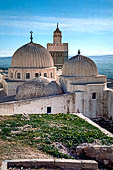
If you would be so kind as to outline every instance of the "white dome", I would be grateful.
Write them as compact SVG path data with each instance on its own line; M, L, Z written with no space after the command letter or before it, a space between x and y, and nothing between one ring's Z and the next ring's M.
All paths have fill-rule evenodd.
M71 76L84 77L88 77L97 76L98 74L97 66L96 65L92 60L87 57L80 55L76 55L78 56L75 56L71 58L65 63L64 62L62 74L64 76Z
M11 68L44 68L53 67L54 63L53 65L53 60L51 55L48 50L39 44L34 43L30 42L32 43L29 43L19 48L14 54L12 58L11 64Z

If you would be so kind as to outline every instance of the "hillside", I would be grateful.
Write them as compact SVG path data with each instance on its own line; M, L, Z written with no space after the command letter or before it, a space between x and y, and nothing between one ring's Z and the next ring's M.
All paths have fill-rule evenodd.
M113 144L113 138L108 137L99 130L80 118L75 115L69 114L58 114L52 115L54 114L46 115L48 114L44 114L42 115L24 115L4 116L0 116L0 153L1 151L0 158L0 162L5 159L29 158L40 158L38 157L45 158L51 157L64 158L71 158L73 157L69 154L69 150L74 147L82 143L93 143L97 141L98 140L101 144L105 144L108 145Z
M109 145L113 144L113 138L107 136L95 127L88 123L84 120L72 114L54 114L56 115L51 114L47 115L48 114L34 115L24 115L4 116L0 116L0 164L1 166L2 161L8 159L23 159L32 158L30 159L37 158L50 158L54 157L59 158L76 158L76 154L75 156L72 152L75 147L83 143L94 143L98 142L103 145L104 144Z

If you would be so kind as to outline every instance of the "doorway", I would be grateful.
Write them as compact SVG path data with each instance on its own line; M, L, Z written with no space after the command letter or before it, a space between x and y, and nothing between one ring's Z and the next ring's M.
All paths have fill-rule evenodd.
M48 114L51 113L51 107L47 107L47 112Z

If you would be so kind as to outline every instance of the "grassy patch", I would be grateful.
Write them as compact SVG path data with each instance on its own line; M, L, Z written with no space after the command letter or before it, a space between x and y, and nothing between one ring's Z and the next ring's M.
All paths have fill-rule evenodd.
M50 115L45 114L39 115L40 114L36 115L29 115L29 120L27 119L23 119L22 115L18 115L10 116L5 120L6 119L0 119L0 137L4 140L6 140L12 142L21 142L25 145L26 145L38 148L43 151L52 155L59 158L70 158L67 154L60 152L56 146L53 143L58 142L68 148L76 147L78 145L82 143L92 143L96 141L98 139L103 144L104 144L108 145L113 144L113 138L107 136L95 127L91 125L82 119L76 116L77 115L67 114L58 114L52 115L54 114L48 114Z

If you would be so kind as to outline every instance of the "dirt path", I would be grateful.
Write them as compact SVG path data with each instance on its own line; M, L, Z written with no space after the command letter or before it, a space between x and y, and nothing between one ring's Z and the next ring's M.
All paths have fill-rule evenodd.
M3 160L19 159L31 159L35 158L33 159L44 158L53 158L48 155L43 153L37 149L33 148L32 147L23 145L19 143L11 142L3 141L1 138L0 141L0 166L1 168L1 164Z

